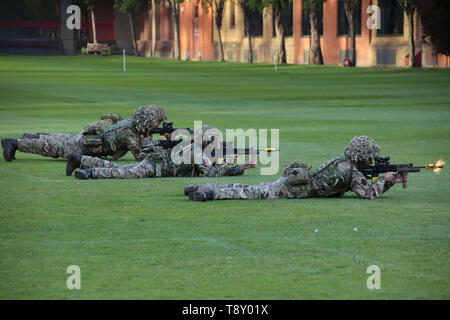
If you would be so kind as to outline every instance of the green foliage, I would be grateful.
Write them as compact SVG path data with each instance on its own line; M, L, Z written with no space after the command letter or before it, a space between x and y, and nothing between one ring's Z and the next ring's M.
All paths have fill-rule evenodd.
M111 45L107 48L109 48L110 52L118 52L120 51L118 47L115 45Z
M133 14L134 15L138 14L141 10L145 9L148 4L148 0L114 0L114 7L116 8L123 13Z
M87 10L92 10L94 9L96 4L96 0L80 0L84 3L84 7L85 6Z
M243 201L190 202L183 194L184 185L211 182L256 184L277 179L279 175L259 176L260 165L239 177L207 178L172 178L80 181L65 175L66 161L17 152L15 161L8 163L0 158L0 247L0 299L256 299L449 299L450 170L444 168L441 174L426 172L411 174L408 189L396 186L378 200L362 200L349 193L344 198ZM296 159L314 167L342 152L352 136L364 134L374 138L393 162L423 164L439 159L450 160L450 110L450 69L346 68L334 66L280 66L276 73L270 64L188 62L127 57L127 72L122 71L122 58L114 56L0 56L0 96L0 137L19 137L25 132L63 132L76 134L105 113L117 113L127 119L137 107L155 103L165 107L168 118L180 127L192 127L195 119L214 125L225 133L225 128L278 128L280 132L280 168ZM65 268L75 264L81 267L81 290L67 290ZM382 290L368 290L366 268L373 263L381 267ZM134 158L129 153L119 164L134 163Z
M408 14L412 14L417 8L418 2L418 0L397 0L397 1L404 9Z
M259 0L236 0L238 5L239 5L247 19L248 22L250 20L251 14L253 10L260 10L261 6L261 1Z
M225 4L227 0L202 0L202 5L203 9L207 12L211 8L213 12L214 17L216 26L219 29L221 29L223 20L225 5Z

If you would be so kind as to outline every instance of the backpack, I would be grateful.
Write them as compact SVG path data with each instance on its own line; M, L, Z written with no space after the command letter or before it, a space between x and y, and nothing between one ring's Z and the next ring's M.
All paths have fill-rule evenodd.
M102 155L103 149L103 143L102 134L104 130L122 119L123 118L119 116L114 114L105 114L101 116L101 120L97 121L86 127L84 129L82 132L82 143L90 155Z
M309 184L311 179L310 176L310 168L307 167L307 164L295 161L287 166L283 169L283 175L288 183L288 184L293 186L298 185Z

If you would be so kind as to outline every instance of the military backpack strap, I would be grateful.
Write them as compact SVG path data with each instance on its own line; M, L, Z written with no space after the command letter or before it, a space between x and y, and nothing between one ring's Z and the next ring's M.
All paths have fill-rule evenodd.
M131 119L127 119L129 120L123 120L116 123L104 129L101 134L103 143L107 148L113 152L117 152L116 141L116 136L118 135L117 131L124 128L129 128L135 132L135 128L133 123Z
M329 160L320 165L319 167L312 171L311 170L311 175L314 176L316 175L325 169L330 165L337 161L347 159L347 158L343 153L342 155L336 156L336 157Z
M127 127L135 131L135 127L131 119L127 119L129 120L122 120L108 127L103 130L103 134L105 134Z

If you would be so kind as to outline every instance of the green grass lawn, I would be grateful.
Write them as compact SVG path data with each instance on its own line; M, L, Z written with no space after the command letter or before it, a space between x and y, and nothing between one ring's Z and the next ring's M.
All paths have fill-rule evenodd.
M17 152L12 164L0 159L0 299L450 299L450 226L449 171L445 168L440 175L424 171L412 174L407 190L397 186L377 200L363 200L350 193L341 199L191 202L183 195L183 187L189 183L220 182L256 183L275 180L281 173L273 176L260 176L260 166L240 177L212 178L178 178L80 181L65 175L65 161ZM54 56L50 57L0 56L0 137L19 137L25 132L55 132L78 133L85 126L99 119L101 114L115 112L127 119L138 106L156 103L164 107L169 118L178 127L192 127L195 119L221 128L280 128L280 166L299 159L314 167L342 152L352 136L365 134L375 139L393 162L421 165L441 159L450 160L450 71L441 69L349 68L326 66L279 66L277 73L269 64L199 63L128 57L127 73L122 72L122 59L116 56L102 57ZM65 270L70 264L81 267L81 290L67 290ZM377 264L381 269L381 290L368 290L366 268ZM134 161L129 154L119 162L126 163Z

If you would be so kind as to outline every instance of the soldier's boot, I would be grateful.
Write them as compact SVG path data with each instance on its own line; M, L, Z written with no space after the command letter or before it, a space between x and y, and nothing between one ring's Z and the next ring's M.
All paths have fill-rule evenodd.
M189 196L190 193L198 191L199 186L192 184L189 185L184 188L184 192L185 196Z
M207 191L197 191L189 193L189 200L194 201L198 201L202 202L210 200L213 200L214 195L213 190L209 190Z
M15 159L15 153L18 148L18 143L17 139L2 139L1 142L1 144L3 148L3 153L5 161L10 162Z
M75 176L77 179L84 180L89 180L87 179L92 178L92 169L83 169L75 172Z
M72 174L75 169L80 168L82 156L79 154L75 152L70 152L68 158L67 157L66 172L66 176L71 176Z

